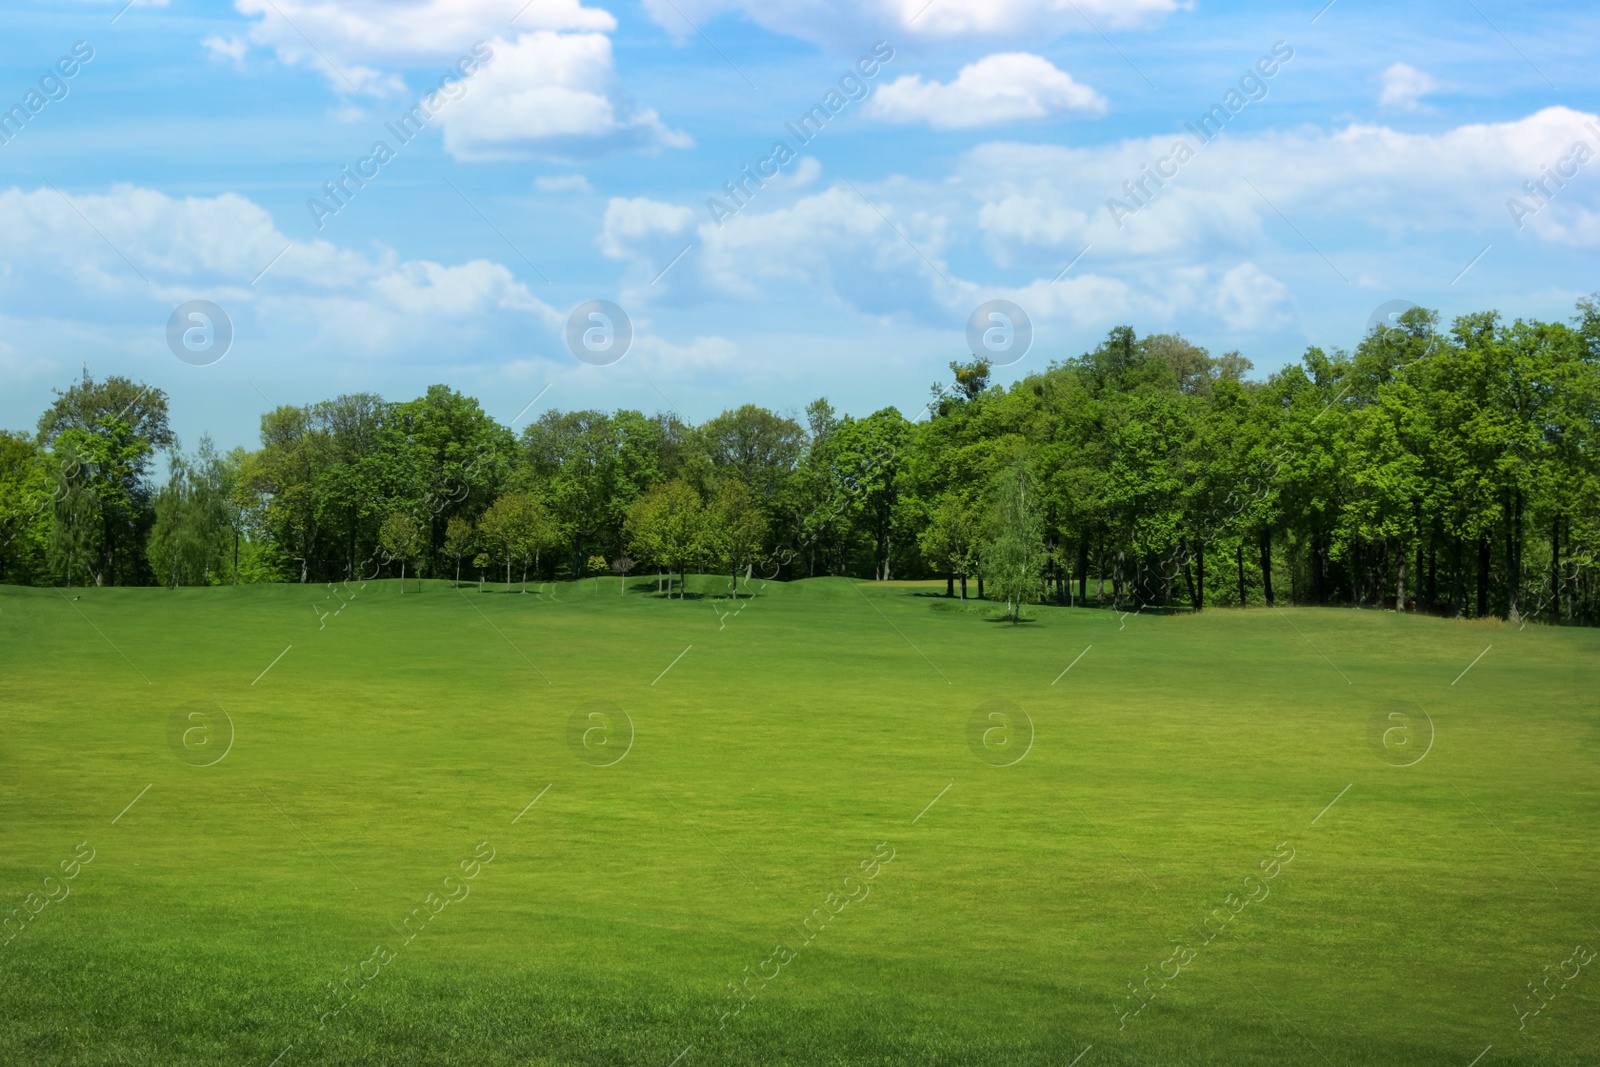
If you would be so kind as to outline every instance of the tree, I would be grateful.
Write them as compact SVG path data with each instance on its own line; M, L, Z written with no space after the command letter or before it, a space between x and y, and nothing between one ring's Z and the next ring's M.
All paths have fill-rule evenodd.
M1042 574L1046 559L1033 477L1024 458L1019 455L996 479L991 489L992 503L989 538L984 555L985 571L996 594L1006 602L1008 616L1014 624L1020 621L1023 604L1041 599L1043 588Z
M522 563L522 593L526 592L527 567L530 562L536 564L543 547L559 542L557 532L542 504L530 494L514 492L501 494L479 520L479 531L485 545L505 562L507 588L509 592L512 563Z
M613 491L618 450L617 429L610 416L601 411L563 412L547 412L523 432L522 452L525 465L519 485L548 503L553 532L568 544L571 575L575 579L582 576L586 558L585 545L606 537L607 502Z
M418 560L428 552L425 532L409 514L397 510L387 515L379 529L379 544L388 557L401 563L401 594L405 592L406 563ZM421 587L419 566L419 592Z
M45 574L50 525L51 483L47 456L27 434L0 431L0 583L22 584L36 580Z
M98 583L133 584L146 576L143 541L150 519L149 463L155 451L173 444L168 424L166 395L161 391L117 375L98 383L85 373L81 382L55 394L57 398L38 421L39 444L71 455L78 466L73 478L75 491L89 495L75 511L78 521L97 521L101 529L92 535L85 531L54 536L58 546L69 540L92 549L95 558L87 563Z
M626 583L626 576L635 567L635 561L626 554L623 554L611 562L610 567L619 577L619 595L625 595Z
M468 551L452 552L449 546L449 525L451 520L466 522L483 511L508 482L517 456L514 435L481 410L479 402L444 385L431 385L421 398L394 405L389 419L415 460L419 487L426 487L417 510L430 557L455 557L458 583L460 559Z
M807 434L798 423L755 405L747 405L732 411L726 411L700 427L699 436L714 467L725 477L730 476L740 482L761 506L769 506L801 458Z
M665 569L669 577L676 571L681 576L680 599L686 589L686 570L688 561L701 545L705 526L704 507L700 494L683 479L674 479L653 487L635 505L628 515L627 532L629 543L639 552ZM670 583L667 594L671 597Z
M283 405L261 417L261 449L249 456L241 468L238 491L246 509L257 514L263 531L280 547L286 557L299 563L299 581L308 582L313 569L321 571L320 560L323 544L323 513L318 485L333 461L328 434L315 426L307 409Z
M954 583L959 577L961 600L967 600L967 578L976 570L982 538L982 527L973 510L954 493L946 493L941 496L929 513L927 523L918 538L919 547L933 566L947 572L947 596L954 596Z
M170 587L211 584L214 573L220 571L233 529L229 508L231 474L225 460L218 455L209 437L203 437L198 453L190 459L174 452L169 461L169 483L156 493L153 504L154 521L147 539L147 556L157 579Z
M70 436L59 440L51 458L51 475L53 484L48 560L52 572L64 575L66 584L70 589L74 572L83 575L84 584L92 575L97 585L101 583L101 573L96 564L103 559L100 549L104 525L100 513L100 501L90 487L86 467L77 449L78 439Z
M453 558L455 562L455 576L456 586L460 584L460 564L463 557L472 554L477 545L477 532L468 520L460 516L452 516L446 523L443 549L446 556Z
M737 600L739 572L742 566L752 563L761 550L767 529L767 522L750 490L737 479L729 478L722 483L705 511L703 543L709 554L728 568L731 578L731 596Z

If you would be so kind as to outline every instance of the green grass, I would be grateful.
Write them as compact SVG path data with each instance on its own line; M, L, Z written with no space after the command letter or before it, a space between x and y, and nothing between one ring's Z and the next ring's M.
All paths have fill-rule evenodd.
M14 908L86 840L96 858L0 952L0 1062L7 1064L441 1064L642 1064L762 1064L1070 1064L1181 1064L1455 1064L1563 1064L1600 1062L1600 964L1586 967L1521 1031L1513 1009L1581 943L1600 947L1600 872L1596 868L1600 633L1333 610L1231 611L1161 617L1045 607L1021 627L950 608L939 585L878 587L833 579L770 586L739 609L699 578L700 599L669 602L605 579L520 594L372 582L339 613L325 586L187 590L0 590L0 907ZM1129 984L1154 971L1283 841L1295 857L1142 1013L1118 1028ZM968 719L988 701L1012 701L1032 717L1033 745L1015 766L991 766L968 748ZM1432 717L1436 740L1421 763L1391 767L1369 745L1369 718L1392 701L1413 701ZM231 750L213 767L190 766L168 744L169 719L191 700L216 703L236 727ZM592 767L569 746L569 718L597 700L626 710L636 736L620 763ZM407 945L396 927L485 840L496 858ZM796 930L883 842L895 851L868 889L807 944ZM367 961L380 943L396 954L347 1009L318 1028L328 983ZM736 1018L727 984L761 970L780 942L797 954Z

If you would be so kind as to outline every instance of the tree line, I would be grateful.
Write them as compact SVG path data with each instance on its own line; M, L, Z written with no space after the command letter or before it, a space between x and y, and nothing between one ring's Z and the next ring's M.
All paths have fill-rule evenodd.
M891 407L856 419L817 399L801 415L745 405L695 427L672 413L549 411L517 433L486 415L477 401L442 385L401 403L359 393L264 414L258 447L221 454L207 438L185 454L169 428L165 394L125 378L85 379L59 392L33 433L0 432L0 583L185 585L422 576L521 583L654 571L658 592L682 596L688 573L724 573L735 596L748 580L843 575L879 580L942 577L947 596L993 600L1017 620L1030 602L1202 610L1209 605L1336 604L1593 625L1600 613L1594 545L1600 536L1600 303L1584 299L1570 322L1507 321L1494 311L1463 315L1448 326L1420 307L1373 331L1351 352L1308 348L1300 362L1258 381L1237 351L1215 356L1179 336L1114 328L1097 348L999 388L982 359L958 363L913 418Z

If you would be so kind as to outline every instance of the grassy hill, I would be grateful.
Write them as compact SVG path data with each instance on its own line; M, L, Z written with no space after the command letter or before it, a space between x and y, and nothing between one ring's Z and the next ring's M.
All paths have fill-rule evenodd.
M707 576L681 601L653 596L654 579L531 586L528 593L411 583L187 589L0 590L0 892L15 917L0 956L0 1061L9 1064L932 1064L1444 1064L1588 1064L1600 1060L1600 975L1573 946L1599 946L1600 633L1345 610L1222 611L1164 617L1045 607L1016 627L942 599L943 584L877 586L838 579L769 585L735 603Z

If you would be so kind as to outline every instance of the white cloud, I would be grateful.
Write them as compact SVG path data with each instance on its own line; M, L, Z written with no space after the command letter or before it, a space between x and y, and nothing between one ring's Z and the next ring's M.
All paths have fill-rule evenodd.
M440 115L447 149L458 158L587 158L614 150L689 146L689 137L666 127L653 110L635 105L617 83L609 33L616 29L616 19L606 10L583 6L580 0L534 0L506 27L507 6L497 0L429 0L392 3L379 0L235 0L236 9L250 18L249 41L274 51L283 63L320 70L335 92L401 98L414 94L402 75L413 72L430 91L459 60L489 49L493 54L466 83L468 92ZM243 42L210 38L205 43L215 57L234 58Z
M1287 287L1251 263L1247 262L1234 267L1221 277L1214 289L1212 309L1228 328L1243 332L1259 332L1278 328L1290 322L1288 310L1292 303Z
M637 370L657 376L684 375L711 369L725 369L741 362L741 350L736 343L720 336L697 336L685 344L676 344L649 331L641 331L636 337L628 358Z
M695 214L690 208L642 198L612 198L608 203L599 240L600 249L607 258L619 260L638 257L645 248L657 244L657 238L680 235L692 225Z
M593 191L592 186L583 174L571 174L556 176L541 176L535 179L535 186L539 191L549 193L573 192L588 193Z
M254 43L274 49L284 63L312 66L324 72L337 92L350 88L336 71L327 69L330 61L350 75L349 67L410 68L452 61L478 41L503 33L508 6L496 0L435 0L391 2L384 0L235 0L238 12L261 20L252 24L249 32ZM578 0L533 0L514 21L518 31L565 31L610 32L616 28L616 19L604 10L583 7Z
M1313 240L1372 248L1373 230L1379 240L1421 233L1455 235L1467 228L1514 232L1506 198L1521 195L1523 183L1567 155L1575 142L1586 138L1592 155L1600 156L1600 126L1593 115L1555 106L1511 122L1466 125L1436 133L1407 134L1382 125L1358 124L1331 131L1310 128L1221 138L1198 148L1193 136L1144 138L1089 148L995 142L972 149L958 167L959 180L979 201L978 221L987 237L1018 257L1035 247L1070 255L1092 240L1097 255L1127 258L1200 254L1207 249L1252 247L1267 239L1266 231L1284 227L1277 210L1313 232ZM1600 182L1571 181L1527 225L1550 242L1594 240L1583 213L1600 211ZM1196 154L1158 187L1146 170L1174 157L1174 145L1181 140ZM1106 203L1112 196L1139 209L1119 230ZM1087 226L1072 226L1072 211L1088 212Z
M1433 77L1403 62L1396 62L1384 71L1382 76L1383 86L1379 99L1381 106L1412 110L1419 110L1422 97L1437 90L1441 86Z
M1055 202L1049 196L1009 193L999 200L983 203L978 211L977 224L986 236L991 256L1000 266L1009 267L1018 261L1015 252L1019 246L1052 249L1066 248L1076 242L1080 247L1087 236L1090 217L1085 210Z
M446 148L459 158L502 158L535 155L558 158L588 158L615 148L687 147L693 142L685 134L666 128L653 110L636 108L615 90L610 38L598 33L566 34L540 30L510 42L497 38L493 43L494 58L469 81L466 94L442 114Z
M1133 318L1151 328L1200 317L1233 334L1273 334L1301 316L1290 286L1339 284L1334 270L1357 280L1392 270L1393 250L1451 255L1463 231L1514 233L1505 198L1585 136L1600 159L1600 119L1554 107L1509 123L1471 125L1432 134L1406 134L1380 125L1231 135L1203 146L1164 186L1119 229L1104 204L1173 148L1172 135L1091 147L989 143L969 151L949 175L861 184L861 194L842 184L788 202L756 200L720 228L703 222L687 234L688 207L652 201L614 201L602 239L607 255L626 263L639 283L629 300L703 303L729 300L750 308L772 300L838 306L896 321L937 322L968 312L978 299L999 295L1015 299L1039 319L1099 327ZM1600 247L1600 185L1572 180L1528 223L1531 237L1545 243ZM977 244L995 264L1036 278L998 289L968 251ZM656 284L646 286L692 238L692 251ZM1067 277L1062 271L1087 245L1089 252Z
M1006 40L1024 41L1058 37L1066 33L1093 33L1090 22L1103 29L1123 29L1150 26L1167 14L1191 7L1189 0L931 0L773 0L643 0L646 11L669 32L686 38L694 34L685 19L697 24L726 12L739 12L763 28L806 40L859 47L875 35L894 41L913 37Z
M1099 115L1105 112L1106 102L1095 90L1079 83L1045 59L1025 52L993 54L963 68L952 82L924 81L919 74L902 77L880 88L865 107L867 116L898 123L925 123L937 129L955 129L1004 124L1073 114Z
M219 35L205 38L201 43L206 48L211 59L217 61L228 62L242 70L249 46L248 42L241 37L235 36L223 37Z
M746 297L760 295L763 282L785 287L798 283L814 286L830 294L838 304L874 314L891 314L909 309L932 310L937 302L930 295L930 279L940 280L950 275L942 258L949 222L943 213L916 207L906 210L875 194L871 205L849 188L836 186L796 200L793 205L761 213L744 211L720 228L707 222L698 229L705 251L697 265L710 288L723 294Z
M262 207L237 194L177 199L149 189L118 185L107 193L70 196L70 204L51 190L28 192L15 188L0 191L0 227L9 237L0 259L0 291L7 306L28 307L40 318L82 319L89 306L98 316L160 326L176 304L202 296L223 306L239 326L251 319L282 321L327 344L335 337L340 352L372 356L437 356L433 342L458 341L460 333L499 323L506 334L525 333L530 319L554 339L566 318L538 299L505 265L480 259L457 264L399 259L392 251L358 252L323 240L289 241Z
M792 171L788 173L780 172L776 177L765 180L768 188L784 189L802 188L812 184L821 176L823 168L818 160L812 156L806 156L801 158Z

